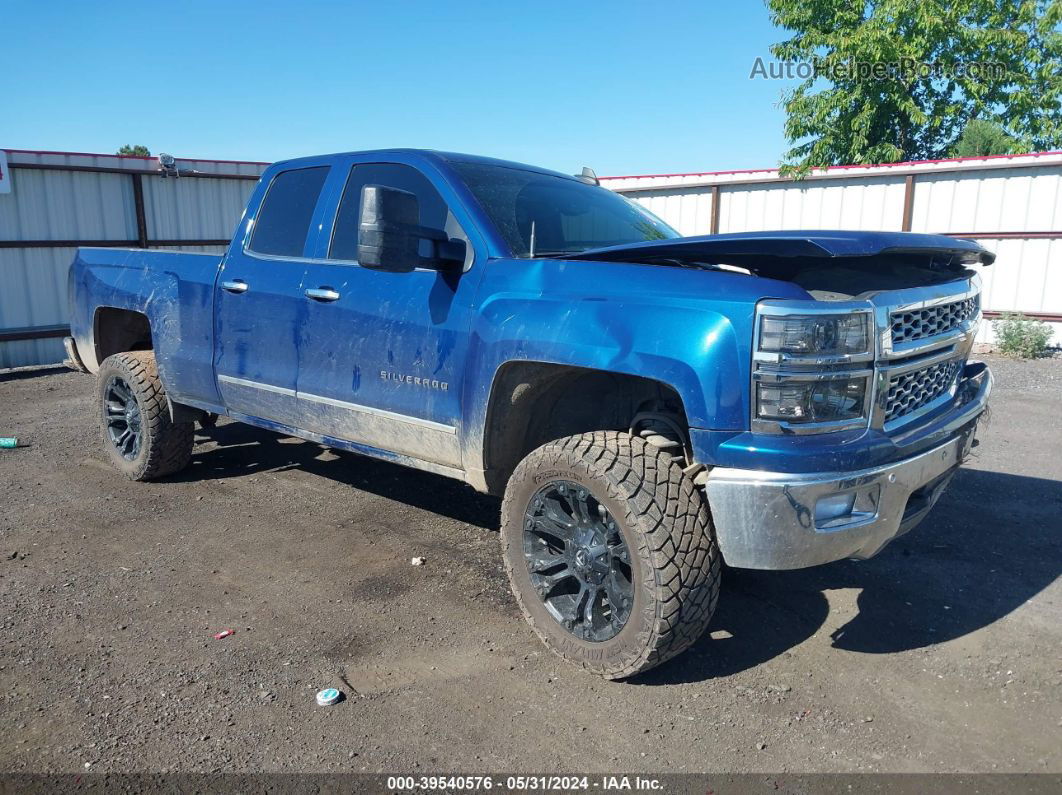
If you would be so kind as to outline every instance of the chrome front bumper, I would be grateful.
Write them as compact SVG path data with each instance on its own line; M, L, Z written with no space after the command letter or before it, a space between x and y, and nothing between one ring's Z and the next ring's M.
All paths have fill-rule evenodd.
M710 471L706 487L721 552L728 566L774 570L803 568L847 558L866 559L880 551L888 542L916 526L931 509L972 446L978 420L985 410L992 385L991 373L982 365L976 376L962 381L954 410L917 435L921 438L945 439L932 448L895 463L862 471L805 475L719 468Z

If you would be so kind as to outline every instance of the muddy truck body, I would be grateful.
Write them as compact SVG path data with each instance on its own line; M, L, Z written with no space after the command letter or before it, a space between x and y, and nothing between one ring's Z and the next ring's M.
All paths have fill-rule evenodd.
M540 637L559 655L602 676L620 679L650 668L687 648L706 628L718 599L721 566L787 570L872 555L923 520L970 449L993 383L985 365L968 360L981 316L979 281L969 264L990 264L994 256L971 240L890 232L794 231L681 237L658 218L587 176L575 177L485 158L409 149L312 157L274 164L262 175L226 254L80 248L69 274L72 335L66 342L71 363L97 375L99 421L108 457L125 475L140 480L163 477L189 464L195 423L209 425L219 416L462 480L481 492L500 495L502 556L521 609Z

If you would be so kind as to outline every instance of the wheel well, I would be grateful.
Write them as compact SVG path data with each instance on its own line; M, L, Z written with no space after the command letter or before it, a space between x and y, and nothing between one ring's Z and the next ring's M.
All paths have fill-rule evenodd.
M102 307L97 310L94 321L94 341L97 363L101 364L107 357L119 352L138 350L152 350L153 346L149 319L142 313L130 310Z
M551 440L586 432L604 430L629 430L635 418L664 416L671 419L671 427L679 429L684 438L676 440L688 445L688 425L680 397L670 386L648 378L569 366L531 362L512 362L500 368L495 378L488 407L484 444L484 462L486 485L491 493L500 494L517 464L531 451Z

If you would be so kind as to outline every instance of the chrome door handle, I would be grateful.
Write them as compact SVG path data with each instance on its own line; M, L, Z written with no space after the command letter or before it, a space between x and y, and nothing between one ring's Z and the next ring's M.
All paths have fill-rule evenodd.
M330 288L324 288L309 289L305 290L305 295L310 298L318 301L329 302L338 300L341 296L338 292Z
M231 293L239 294L247 291L249 286L247 283L241 280L234 280L232 281L226 281L221 283L221 287L225 290Z

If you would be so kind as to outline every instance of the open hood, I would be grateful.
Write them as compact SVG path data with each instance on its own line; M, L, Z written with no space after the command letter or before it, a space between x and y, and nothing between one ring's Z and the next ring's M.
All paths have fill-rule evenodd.
M858 268L873 267L883 261L901 259L910 265L937 270L961 271L968 264L990 265L996 257L974 241L937 235L896 232L874 232L827 230L802 231L754 232L686 237L593 249L564 257L570 259L657 264L717 264L738 266L770 278L786 278L789 273L805 269L811 260L825 266L835 259L839 265Z

